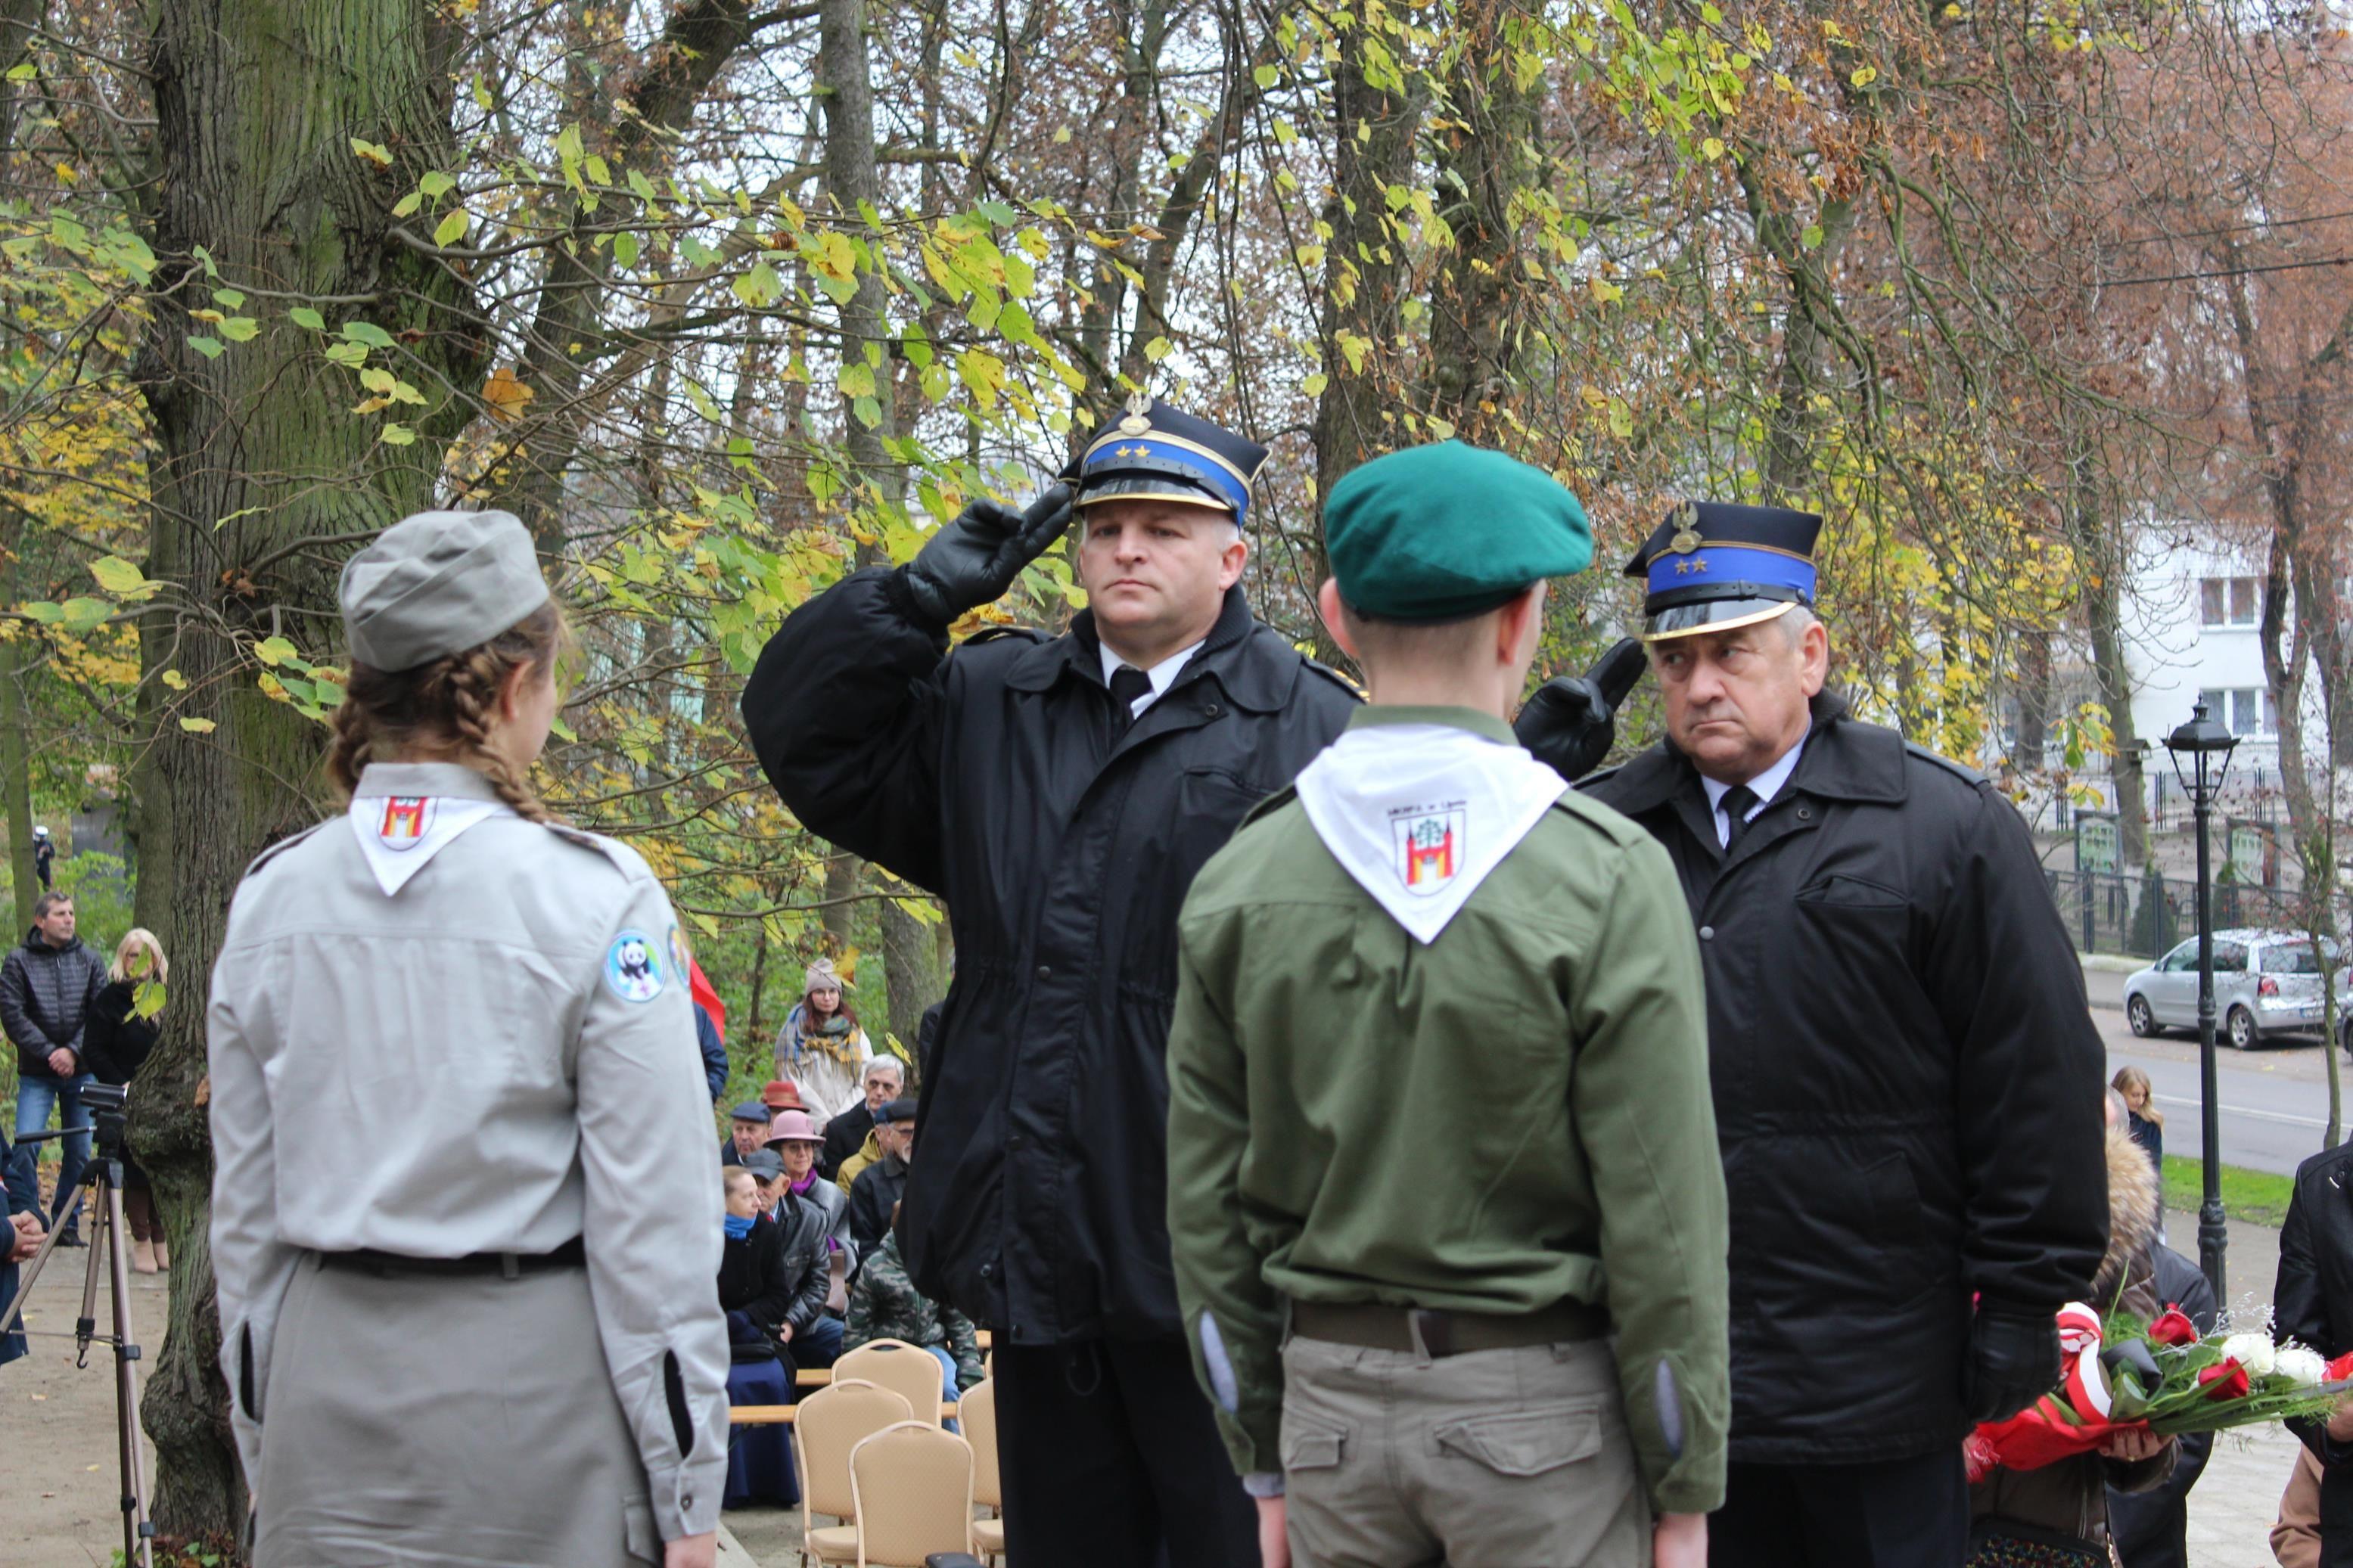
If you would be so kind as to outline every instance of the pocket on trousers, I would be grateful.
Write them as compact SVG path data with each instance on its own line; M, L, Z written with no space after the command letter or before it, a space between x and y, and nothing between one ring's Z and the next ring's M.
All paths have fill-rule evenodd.
M649 1497L626 1497L623 1501L625 1539L625 1549L629 1561L658 1565L663 1561L663 1546L655 1526Z
M1287 1423L1281 1436L1281 1458L1284 1472L1336 1468L1342 1462L1348 1435L1339 1428L1303 1423L1294 1418Z
M1600 1450L1603 1437L1601 1406L1592 1402L1471 1418L1437 1427L1433 1436L1440 1451L1470 1459L1500 1475L1515 1478L1534 1477L1591 1457Z

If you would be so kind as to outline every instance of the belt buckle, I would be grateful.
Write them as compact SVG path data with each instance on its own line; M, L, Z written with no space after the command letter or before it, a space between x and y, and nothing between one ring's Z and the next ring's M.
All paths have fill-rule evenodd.
M1432 1359L1444 1359L1455 1353L1453 1339L1453 1314L1443 1310L1410 1309L1408 1315L1413 1335L1426 1354Z

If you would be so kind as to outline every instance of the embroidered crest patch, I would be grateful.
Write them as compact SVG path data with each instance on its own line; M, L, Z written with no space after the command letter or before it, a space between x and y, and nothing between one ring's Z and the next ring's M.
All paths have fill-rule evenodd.
M605 965L605 979L615 994L626 1002L642 1004L655 999L665 987L659 955L651 939L642 932L632 929L619 932L609 948Z
M432 825L435 814L435 800L431 797L385 797L377 832L378 840L386 848L402 851L415 848L424 841Z
M1397 867L1399 879L1409 891L1420 896L1435 895L1451 884L1463 866L1467 848L1467 803L1456 801L1432 806L1416 805L1391 810L1390 822L1397 850Z
M668 944L674 973L681 976L690 975L690 956L681 928L673 922L669 931Z

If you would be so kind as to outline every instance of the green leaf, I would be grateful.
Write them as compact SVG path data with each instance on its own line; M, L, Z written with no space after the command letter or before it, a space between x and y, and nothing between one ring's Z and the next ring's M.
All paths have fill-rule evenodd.
M1801 247L1810 250L1817 248L1822 244L1825 237L1825 230L1820 224L1813 224L1806 226L1801 235Z
M90 568L92 574L102 588L118 595L132 595L150 585L142 570L131 562L115 556L108 556L92 563Z
M33 80L37 74L36 66L31 61L26 61L10 68L5 74L5 79L17 82Z
M89 630L104 623L115 613L116 607L111 601L84 596L69 598L62 605L64 629L70 633Z
M290 641L281 637L274 636L256 643L253 650L255 657L266 665L275 668L299 652Z
M364 364L370 352L368 346L360 342L339 342L329 346L324 352L325 357L333 363L355 369Z
M635 233L622 232L613 237L613 252L617 264L624 269L634 268L640 256L640 243Z
M878 400L871 396L860 396L853 401L852 409L855 417L869 429L879 427L883 413Z
M733 280L733 292L747 306L755 310L765 310L774 305L781 298L782 283L773 266L763 260Z
M178 721L181 729L187 731L203 734L213 732L216 727L216 721L210 719L201 718L182 717Z
M600 185L608 185L612 183L609 166L602 156L591 153L585 160L585 167L590 178Z
M474 76L471 86L472 96L479 108L486 112L494 108L494 100L479 70Z
M391 213L397 218L406 218L416 213L421 205L423 197L417 192L412 191L395 204Z
M1279 68L1271 64L1256 67L1252 73L1253 80L1260 89L1266 89L1273 88L1280 76Z
M222 288L213 290L213 303L227 310L239 309L245 301L246 296L240 291L233 289Z
M433 238L437 245L446 247L453 244L464 235L469 226L469 215L463 206L453 207L437 226Z
M389 371L377 367L367 367L360 371L361 384L370 391L381 395L389 395L396 384L396 377Z
M415 430L398 423L387 423L380 434L380 440L385 444L404 447L413 444L417 438Z
M259 323L253 317L235 316L225 319L219 325L222 334L232 342L250 342L259 332Z
M453 177L447 174L438 171L429 171L420 177L418 190L425 198L437 200L454 187L456 183Z
M384 329L370 322L355 321L346 322L342 329L342 336L350 342L377 348L391 348L395 342L390 333Z
M188 345L208 360L217 358L223 351L223 344L215 338L202 335L192 335L187 340Z
M1147 361L1155 363L1166 358L1173 352L1174 344L1164 336L1157 336L1145 344L1144 352Z
M631 169L627 172L627 181L631 190L642 200L653 204L657 199L656 191L650 181L641 171Z
M294 324L313 331L324 331L323 318L318 310L307 306L295 306L289 310L289 318Z
M555 149L560 158L570 163L577 163L583 155L583 145L578 125L568 125L559 133L555 144Z
M48 602L32 602L19 606L20 612L29 618L42 625L54 625L63 620L65 613L61 605Z

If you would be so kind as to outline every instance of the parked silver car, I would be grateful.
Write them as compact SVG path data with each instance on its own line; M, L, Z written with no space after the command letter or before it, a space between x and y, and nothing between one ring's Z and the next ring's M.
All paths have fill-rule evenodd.
M2232 929L2213 933L2214 991L2220 1039L2242 1051L2274 1034L2318 1035L2323 1026L2322 973L2307 936L2291 931ZM2135 972L2125 981L2124 998L2128 1023L2136 1036L2151 1036L2171 1027L2197 1027L2198 942L2194 937L2180 943L2152 966ZM2340 1013L2346 1008L2348 972L2340 966L2335 984ZM2341 960L2342 954L2331 948L2330 960Z

